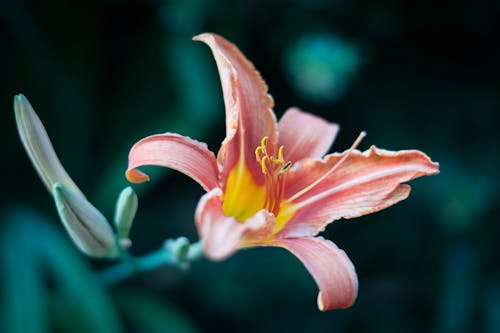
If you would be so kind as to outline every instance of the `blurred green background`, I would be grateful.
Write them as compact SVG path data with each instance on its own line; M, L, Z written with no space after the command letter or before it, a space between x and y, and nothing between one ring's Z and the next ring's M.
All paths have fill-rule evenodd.
M122 1L4 0L0 2L0 134L2 151L0 205L0 322L4 332L438 332L500 332L500 230L498 189L500 94L499 2L481 1L419 2L323 0L241 1L190 0L182 1ZM42 120L65 167L93 203L111 219L117 195L127 183L124 177L129 147L145 135L173 131L207 142L216 151L225 134L222 94L214 60L207 46L190 41L192 36L205 31L217 32L235 43L255 65L269 85L278 117L290 106L297 106L340 124L342 129L332 150L345 150L362 129L369 133L361 148L374 144L385 149L421 149L441 164L441 174L412 182L413 190L408 200L374 215L332 223L324 234L347 252L358 272L360 288L357 303L348 310L320 313L316 307L317 288L309 274L291 254L279 249L254 249L240 252L223 263L197 262L187 271L167 267L138 276L105 290L91 273L109 264L84 258L70 243L57 217L54 204L30 164L16 133L12 104L14 94L25 93ZM157 249L164 239L183 235L197 241L193 220L194 210L203 190L186 176L154 168L150 184L134 186L139 195L139 211L132 232L133 252L139 255Z

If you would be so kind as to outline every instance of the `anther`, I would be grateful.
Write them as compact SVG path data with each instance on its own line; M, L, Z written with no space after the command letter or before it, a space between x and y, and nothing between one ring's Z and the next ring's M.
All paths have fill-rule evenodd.
M280 209L280 205L284 195L284 179L283 175L289 170L292 164L292 161L285 162L284 157L284 146L280 146L277 153L277 157L269 155L267 151L268 135L262 138L259 146L255 150L255 157L257 162L260 163L262 174L265 175L265 197L263 207L276 216L278 215Z
M290 167L291 167L292 163L290 160L289 162L288 162L280 169L279 174L280 175L281 175L287 172Z
M283 163L284 161L283 155L284 149L284 145L280 146L278 153L278 157L277 159Z
M255 151L255 153L256 161L260 163L261 162L261 158L262 148L261 146L258 146Z
M266 164L269 158L267 155L265 156L261 159L261 166L262 172L263 174L267 174L267 169Z
M267 155L267 148L266 150L268 140L268 136L264 136L261 141L261 146L262 152L265 154L263 155Z

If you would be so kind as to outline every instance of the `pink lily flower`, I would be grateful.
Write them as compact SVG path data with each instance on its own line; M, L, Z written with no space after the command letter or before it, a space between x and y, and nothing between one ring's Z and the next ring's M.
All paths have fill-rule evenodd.
M331 222L343 218L351 218L381 210L407 198L411 186L402 183L421 176L437 174L440 166L422 152L415 150L393 152L372 147L363 153L355 149L363 137L363 132L351 148L345 152L326 155L337 134L339 126L294 108L289 109L278 123L272 109L274 104L266 84L254 67L234 45L218 35L206 33L193 38L205 43L211 48L217 64L222 84L226 114L226 136L216 157L204 144L179 134L167 133L147 137L134 144L129 155L129 164L126 176L129 181L139 183L148 180L148 176L136 168L146 165L164 166L184 173L199 183L207 192L199 201L195 215L196 226L207 257L213 260L223 260L239 249L257 246L272 246L286 248L301 261L312 275L320 290L317 301L321 311L352 306L357 296L358 282L354 267L347 255L332 242L316 235Z

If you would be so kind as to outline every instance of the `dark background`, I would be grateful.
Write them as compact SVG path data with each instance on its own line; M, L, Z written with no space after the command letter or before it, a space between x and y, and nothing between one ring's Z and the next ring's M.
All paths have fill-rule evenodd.
M499 2L473 1L349 1L345 0L243 1L188 0L184 1L50 1L3 0L0 4L0 118L1 166L0 216L2 303L0 320L8 332L350 332L500 332L500 295L498 191L500 79ZM127 183L123 175L130 147L143 136L171 130L207 142L215 152L225 134L222 94L214 60L207 46L190 41L192 36L205 31L216 32L236 43L268 82L278 117L290 106L297 106L342 125L333 151L346 150L361 130L369 132L360 149L373 144L385 149L421 149L441 164L441 174L412 182L413 190L408 200L381 212L352 220L336 221L323 234L347 252L356 267L360 283L358 300L351 309L320 313L316 306L317 289L311 277L296 258L281 249L253 249L240 252L223 263L198 261L187 271L169 267L146 273L105 290L91 273L110 264L84 258L69 244L51 200L31 166L16 133L12 104L14 94L26 95L44 123L65 168L88 197L107 217L112 218L116 196ZM139 211L132 231L133 253L139 255L157 249L164 239L183 235L197 241L193 213L203 189L183 175L156 168L150 184L134 186L139 195Z

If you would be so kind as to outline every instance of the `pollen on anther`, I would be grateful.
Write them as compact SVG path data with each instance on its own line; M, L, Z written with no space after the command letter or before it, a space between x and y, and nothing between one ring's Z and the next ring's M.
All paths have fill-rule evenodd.
M258 146L255 151L255 153L256 161L260 163L261 162L261 158L262 148L261 146Z
M261 141L261 149L264 155L267 155L267 148L266 150L268 140L268 136L264 136Z
M269 159L269 158L267 155L263 157L260 162L261 164L262 173L265 174L267 174L267 169L266 164Z
M280 147L278 153L278 160L282 162L284 162L284 145L283 145L281 146Z

